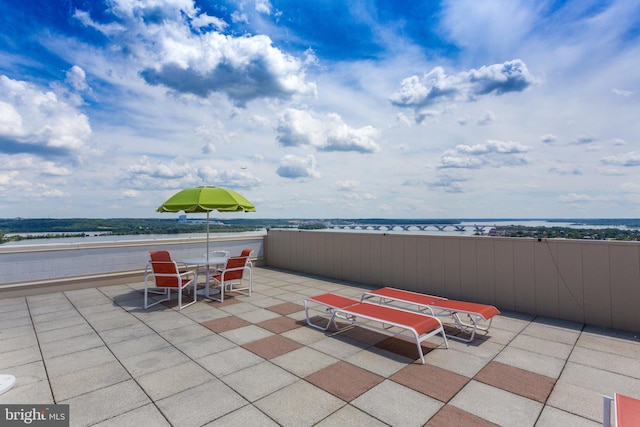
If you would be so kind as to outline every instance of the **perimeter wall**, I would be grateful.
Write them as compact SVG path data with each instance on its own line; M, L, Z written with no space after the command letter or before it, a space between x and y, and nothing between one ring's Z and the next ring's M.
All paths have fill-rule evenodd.
M268 266L377 286L389 286L451 298L495 305L501 310L526 313L636 332L640 332L640 242L631 242L514 238L475 236L439 236L402 233L382 233L287 230L269 230L265 239L265 261Z

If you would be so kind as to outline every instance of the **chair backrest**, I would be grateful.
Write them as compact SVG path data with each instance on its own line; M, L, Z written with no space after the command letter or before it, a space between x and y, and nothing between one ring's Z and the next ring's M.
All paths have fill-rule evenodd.
M253 251L253 250L246 248L248 249L243 249L240 256L243 257L249 257Z
M172 260L168 251L164 250L159 251L153 251L149 253L151 260L150 262L152 270L154 274L154 279L157 287L179 287L180 283L177 266ZM175 277L159 276L157 275L175 275Z
M240 269L241 267L245 267L248 258L245 256L240 256L236 257L229 257L225 266L225 270L238 268L238 270L228 272L224 274L224 279L225 281L242 279L244 272L244 268Z

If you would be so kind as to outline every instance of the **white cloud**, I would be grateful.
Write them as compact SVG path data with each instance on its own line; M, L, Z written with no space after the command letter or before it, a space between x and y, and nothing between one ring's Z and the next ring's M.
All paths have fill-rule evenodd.
M577 167L575 167L564 165L557 165L550 168L549 167L549 172L552 173L562 175L582 175L583 173L581 169Z
M71 87L77 91L85 91L90 90L90 88L86 81L86 73L80 66L74 65L71 69L66 72L66 81Z
M620 96L627 97L633 94L634 93L633 91L617 89L613 88L615 89L612 89L612 93L613 93Z
M353 191L355 190L359 187L360 183L356 180L345 180L343 181L338 181L336 184L338 191Z
M92 131L87 116L78 111L75 106L58 97L54 92L42 89L30 83L11 79L3 75L0 80L0 139L4 142L5 152L21 153L32 153L43 157L58 156L77 156L84 147L90 138Z
M441 156L439 168L456 168L477 169L488 166L496 168L504 166L512 166L525 165L529 163L528 159L521 155L531 150L531 147L526 146L517 142L507 142L495 140L488 140L485 144L466 145L462 144L457 146L452 150L448 150Z
M314 155L309 155L304 158L293 155L286 155L280 160L280 164L277 170L278 175L284 178L296 179L299 178L316 178L320 176L316 169L316 161Z
M178 0L167 2L113 0L112 11L123 23L124 31L114 31L110 28L106 29L90 20L86 13L77 12L76 17L85 25L95 28L111 38L113 44L129 54L135 55L140 68L140 74L148 84L164 86L178 93L191 94L205 99L214 93L222 93L238 106L245 106L247 102L260 98L274 98L287 99L296 95L315 95L315 84L305 81L305 73L301 61L273 46L271 39L265 35L235 37L215 31L208 31L202 27L212 25L219 30L225 26L218 18L212 17L196 8L191 0Z
M629 153L622 154L615 156L608 156L601 159L602 162L608 165L616 165L628 167L635 166L640 166L640 152L627 152Z
M353 151L363 153L374 153L381 149L375 140L378 136L379 131L370 125L357 129L351 127L344 122L341 116L335 113L331 113L318 117L310 111L289 108L281 114L277 128L277 141L284 146L291 147L310 145L321 151Z
M256 0L255 3L255 9L257 12L269 15L271 14L272 6L269 0Z
M554 144L557 140L557 136L552 134L548 134L541 137L541 141L546 144Z
M417 122L423 121L427 117L439 115L453 104L471 102L488 95L500 95L511 92L520 92L536 83L536 79L530 74L525 63L520 58L500 64L495 64L452 75L447 75L442 67L437 67L420 77L416 75L406 78L402 81L400 89L390 96L391 103L397 107L413 109Z
M558 200L562 202L568 203L585 202L591 202L595 199L591 196L586 194L574 193L567 193L569 194L562 195L558 197Z

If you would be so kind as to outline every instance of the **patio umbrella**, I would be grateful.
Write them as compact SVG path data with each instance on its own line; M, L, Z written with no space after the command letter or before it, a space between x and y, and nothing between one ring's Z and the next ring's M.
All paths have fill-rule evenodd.
M183 211L186 213L200 213L205 212L207 216L206 226L207 236L207 263L209 259L209 216L211 211L228 212L255 212L255 207L247 199L235 191L219 187L211 186L202 186L184 189L175 194L163 203L156 211L159 212L176 212Z

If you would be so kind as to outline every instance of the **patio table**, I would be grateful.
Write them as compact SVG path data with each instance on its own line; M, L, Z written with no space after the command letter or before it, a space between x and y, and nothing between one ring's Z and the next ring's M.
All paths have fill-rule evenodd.
M228 257L226 256L213 256L209 258L207 263L207 257L196 258L192 258L181 260L181 262L188 266L205 267L206 271L205 287L204 292L204 296L209 299L209 289L210 275L211 267L217 268L219 266L223 266L226 264Z

